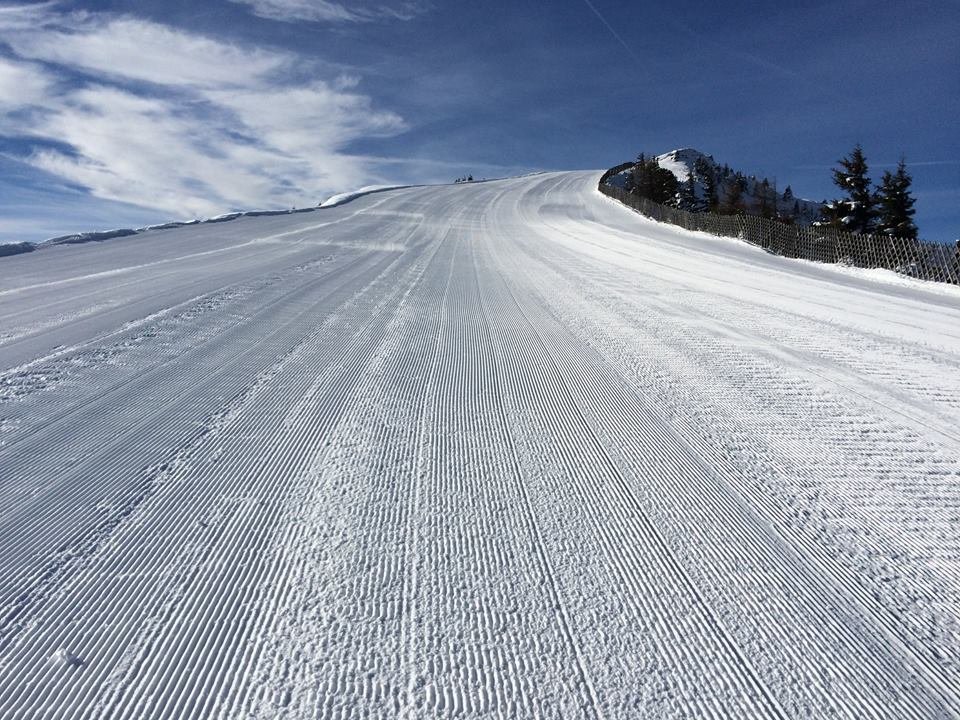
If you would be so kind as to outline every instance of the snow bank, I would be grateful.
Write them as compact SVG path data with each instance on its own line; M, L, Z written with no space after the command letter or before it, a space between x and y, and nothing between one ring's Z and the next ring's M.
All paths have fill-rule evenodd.
M408 185L369 185L353 191L337 194L330 197L319 205L323 208L335 207L346 203L363 196L374 193L409 187Z
M125 228L105 231L97 231L61 236L44 241L42 244L49 245L72 244L81 244L89 242L99 242L110 239L135 235L143 231L140 229Z

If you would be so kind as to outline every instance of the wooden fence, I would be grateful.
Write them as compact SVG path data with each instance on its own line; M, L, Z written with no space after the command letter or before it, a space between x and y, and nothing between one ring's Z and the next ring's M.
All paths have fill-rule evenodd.
M621 188L601 182L599 188L602 193L655 220L672 224L691 230L703 231L716 235L742 239L777 255L826 263L838 263L865 268L886 268L909 276L927 280L960 284L960 248L934 243L876 235L854 234L828 227L803 227L757 216L690 212L659 204L627 192Z

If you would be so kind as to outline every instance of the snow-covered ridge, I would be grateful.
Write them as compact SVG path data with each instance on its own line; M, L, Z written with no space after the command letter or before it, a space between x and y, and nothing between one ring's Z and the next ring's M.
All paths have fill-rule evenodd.
M321 209L317 207L272 211L247 211L230 213L214 217L184 221L175 221L136 228L122 228L107 230L85 232L59 236L38 242L0 243L0 257L26 253L52 246L98 242L137 235L150 231L160 231L191 226L228 222L243 217L253 217L307 213Z
M231 212L212 217L183 221L174 221L135 228L124 228L78 233L60 236L37 242L0 243L0 257L17 255L52 246L106 241L112 239L134 236L149 231L160 231L191 226L229 222L240 218L289 215L314 212L318 210L336 207L369 194L407 187L402 185L379 185L363 187L357 190L338 194L331 197L314 207L284 210L258 210Z
M124 228L78 233L60 236L37 242L20 242L0 243L0 257L27 253L46 247L68 244L80 244L105 241L110 239L134 236L149 231L165 230L200 225L228 222L244 217L278 216L313 212L338 207L367 195L394 190L422 186L410 185L370 185L351 191L335 194L313 207L285 210L259 210L232 212L212 217L185 221L174 221L135 228ZM516 177L531 177L541 174L545 171L535 170ZM495 181L504 178L491 178L482 180L476 180L469 184Z

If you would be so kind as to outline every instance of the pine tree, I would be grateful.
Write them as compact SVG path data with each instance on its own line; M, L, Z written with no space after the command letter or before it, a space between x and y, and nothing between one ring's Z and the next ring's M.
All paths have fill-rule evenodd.
M871 189L871 181L868 176L868 167L861 147L858 143L849 156L838 161L840 168L833 170L833 181L847 196L831 204L828 220L833 224L839 225L854 233L870 233L874 230L876 216L875 199Z
M692 172L688 172L686 181L681 183L677 195L677 208L691 212L697 211L697 198L694 178Z
M732 182L728 184L725 201L720 210L725 214L743 214L745 210L743 195L747 187L747 179L737 172Z
M821 213L820 220L815 224L823 224L832 227L842 229L847 229L845 221L849 211L845 202L838 200L836 201L824 202L821 207Z
M884 234L903 239L916 240L919 232L913 221L915 200L910 191L912 180L906 169L905 159L900 159L895 174L885 170L876 198L879 211L877 230Z
M716 179L712 171L704 178L704 200L705 210L709 212L716 212L719 205L719 199Z
M676 177L671 171L661 167L655 158L649 161L652 183L651 200L658 203L676 206L678 193L680 184Z
M628 178L627 191L633 194L660 204L676 204L679 184L672 172L660 167L655 157L648 159L641 153Z
M703 181L703 199L706 206L707 212L716 212L720 206L720 197L717 193L717 179L713 172L709 172Z
M773 218L776 214L776 193L771 191L769 180L765 178L757 187L758 203L758 213L761 217L768 218Z
M703 156L699 156L694 163L693 170L694 176L702 182L708 174L712 174L712 170L711 163Z
M697 177L703 185L703 198L698 204L698 211L716 212L719 203L717 191L716 167L702 156L695 161L694 170Z
M789 203L789 202L793 201L794 197L793 192L791 186L788 185L784 191L782 198L785 203Z
M647 165L644 154L640 153L630 173L628 173L625 185L626 192L642 197L647 197L649 194L649 180L646 173Z

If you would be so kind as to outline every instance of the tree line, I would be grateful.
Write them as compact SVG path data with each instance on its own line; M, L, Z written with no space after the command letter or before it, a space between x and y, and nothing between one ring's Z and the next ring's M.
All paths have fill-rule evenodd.
M839 199L823 203L810 214L808 202L804 208L788 185L782 193L766 178L761 180L733 170L727 165L720 166L703 156L698 158L684 181L679 180L671 171L661 167L655 157L642 154L628 168L624 186L626 191L661 204L693 212L712 212L722 214L753 214L790 223L803 219L809 224L829 226L860 234L878 234L913 240L918 238L918 229L913 220L915 200L911 191L912 179L902 158L894 172L884 171L879 184L875 188L870 178L862 147L858 144L849 155L838 161L838 168L833 170L833 181L844 195Z
M709 212L721 214L754 214L792 224L803 212L789 185L780 195L775 185L765 178L761 180L732 169L727 165L720 166L703 156L699 157L684 181L678 180L674 173L660 166L656 158L640 154L636 162L622 166L628 169L624 187L629 192L665 205L693 212Z

